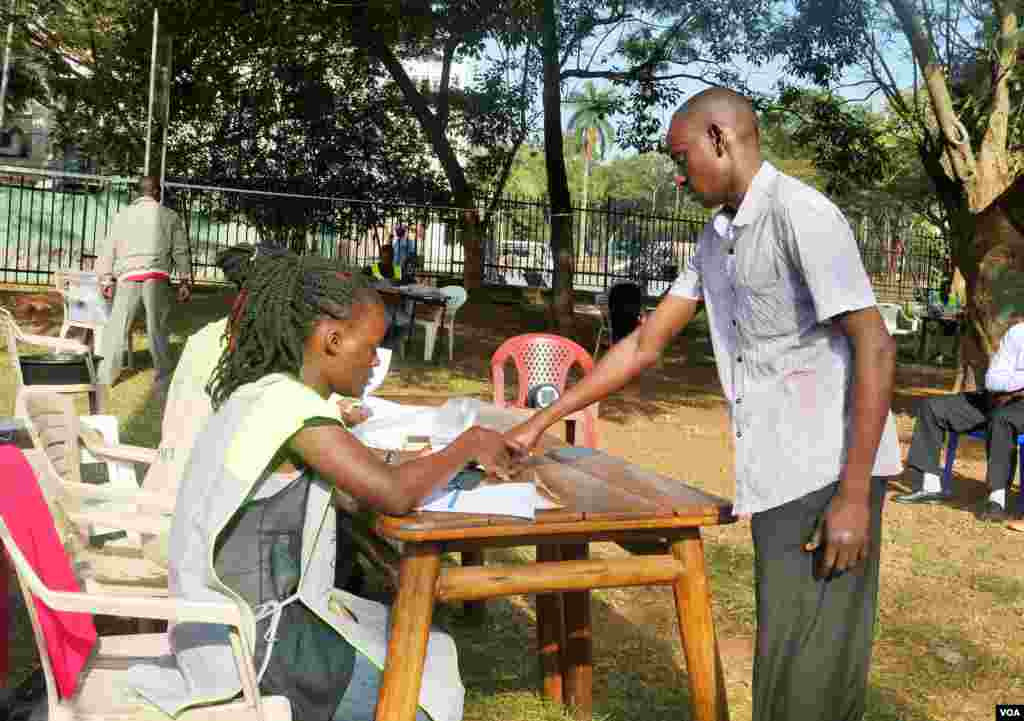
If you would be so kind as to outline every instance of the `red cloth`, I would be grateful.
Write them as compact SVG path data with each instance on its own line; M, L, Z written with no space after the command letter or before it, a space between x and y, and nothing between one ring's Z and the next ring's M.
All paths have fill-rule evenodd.
M80 589L33 470L19 449L9 445L0 445L0 477L4 477L4 492L0 494L0 514L7 526L15 543L45 585L51 590L76 592ZM53 611L36 598L35 603L40 626L43 634L59 693L62 698L69 698L75 693L78 677L98 639L91 614Z
M122 277L121 280L135 282L141 282L152 279L163 280L169 280L170 275L166 272L160 271L146 271L133 274L128 274Z

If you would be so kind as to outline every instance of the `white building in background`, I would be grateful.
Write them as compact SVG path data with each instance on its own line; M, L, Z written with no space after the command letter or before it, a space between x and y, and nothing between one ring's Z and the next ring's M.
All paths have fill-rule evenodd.
M423 58L403 62L403 66L411 79L421 93L434 93L439 90L442 76L443 64L441 58ZM453 91L462 90L467 84L469 69L467 65L460 63L453 63L450 72L449 89Z

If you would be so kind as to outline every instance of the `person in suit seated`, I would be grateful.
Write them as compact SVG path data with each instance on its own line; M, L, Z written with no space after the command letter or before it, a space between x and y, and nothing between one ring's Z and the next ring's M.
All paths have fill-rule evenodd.
M980 521L1005 523L1010 518L1007 508L1007 484L1014 466L1018 435L1024 432L1024 348L1024 316L1019 316L1004 335L986 373L984 390L927 398L921 401L906 464L908 474L914 482L915 490L910 493L896 496L892 500L902 503L928 504L945 502L953 497L952 488L945 487L939 463L940 448L946 432L964 433L988 428L986 479L990 489L988 499L976 513Z

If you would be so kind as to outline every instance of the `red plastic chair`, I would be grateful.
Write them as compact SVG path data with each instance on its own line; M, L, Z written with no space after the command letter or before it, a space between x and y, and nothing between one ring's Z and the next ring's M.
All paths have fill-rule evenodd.
M513 337L505 341L492 356L491 365L495 406L506 407L504 373L506 363L511 359L515 364L518 376L518 394L512 406L526 409L528 389L539 384L550 384L557 388L560 395L564 392L569 371L577 363L585 376L593 370L594 362L590 354L572 340L558 335L542 333L531 333ZM598 448L598 432L597 428L598 404L596 403L566 417L567 427L566 440L572 445L575 441L575 422L581 422L583 429L583 445L590 448Z

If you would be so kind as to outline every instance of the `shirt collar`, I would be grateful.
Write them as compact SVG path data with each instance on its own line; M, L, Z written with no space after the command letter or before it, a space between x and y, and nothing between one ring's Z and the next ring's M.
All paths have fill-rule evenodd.
M768 195L768 189L778 174L778 170L768 161L763 161L759 169L753 178L749 187L732 222L736 226L744 226L754 222L765 208Z

